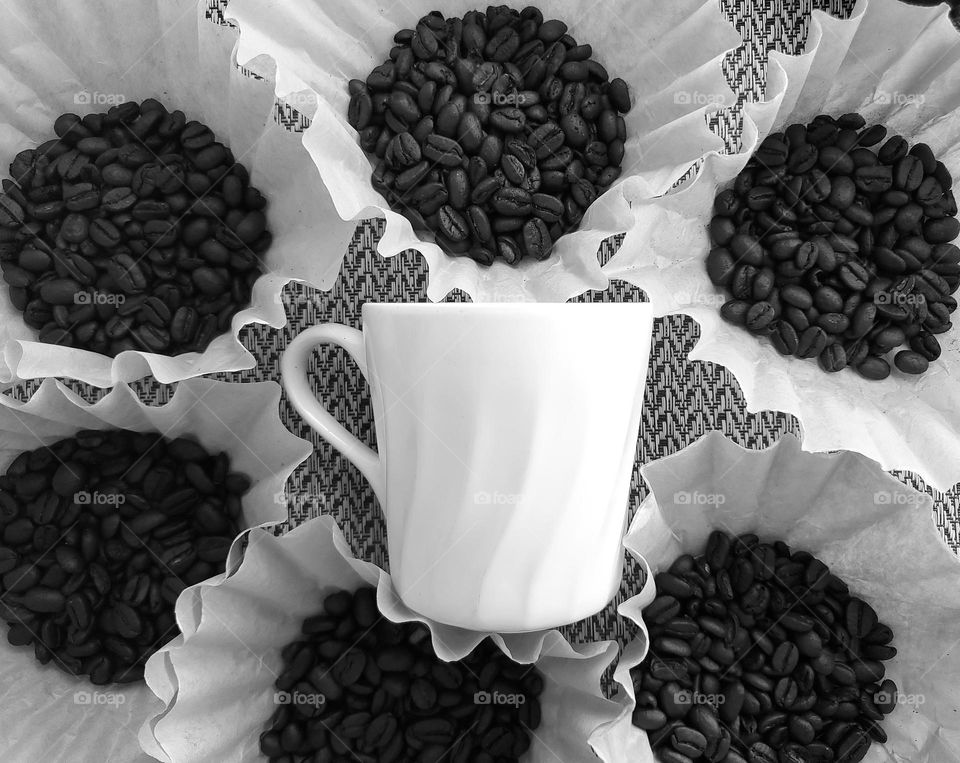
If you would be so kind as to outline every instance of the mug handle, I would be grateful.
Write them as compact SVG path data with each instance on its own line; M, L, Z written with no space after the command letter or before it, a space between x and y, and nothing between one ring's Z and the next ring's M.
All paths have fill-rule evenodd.
M282 384L292 405L319 434L346 458L355 465L371 485L382 507L385 507L384 478L380 459L378 453L367 446L333 417L316 397L308 381L307 372L308 363L314 349L319 345L330 344L342 347L358 365L364 377L369 383L364 346L364 338L361 331L336 323L326 323L303 330L289 345L282 355L280 362Z

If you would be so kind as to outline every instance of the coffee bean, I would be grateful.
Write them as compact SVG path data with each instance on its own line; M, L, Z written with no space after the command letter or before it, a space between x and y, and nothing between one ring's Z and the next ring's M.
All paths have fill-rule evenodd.
M646 619L655 623L661 624L675 617L680 611L680 604L675 597L667 594L662 594L657 596L654 600L644 611L644 615Z
M34 612L41 613L57 613L63 611L65 604L65 599L62 593L54 589L38 586L27 591L23 597L23 605Z
M929 367L929 359L920 353L912 350L902 350L896 354L894 361L897 368L904 373L909 374L923 374Z
M252 248L234 258L228 254L217 262L230 280L229 297L217 311L225 316L224 323L249 300L248 271L260 268L260 258L270 241L263 212L265 201L257 190L248 186L248 176L204 125L186 122L182 112L169 113L159 104L131 122L129 134L122 132L105 114L85 116L75 149L64 146L50 165L42 194L32 193L24 219L30 231L21 248L25 263L43 277L16 287L28 290L22 308L32 303L27 325L36 324L43 305L82 305L89 317L63 319L62 311L55 316L56 329L48 322L37 326L41 340L115 354L128 348L129 327L113 322L109 337L105 327L118 310L105 302L102 309L93 309L91 289L73 288L69 281L88 287L104 283L96 292L127 296L164 289L181 293L177 307L191 299L197 307L206 302L190 288L167 283L174 274L172 245L181 239L190 249L181 259L190 263L198 247L222 240L236 250L248 245ZM228 227L216 232L209 223L198 224L196 214L227 218L227 196L233 211ZM215 333L191 336L172 350L203 349ZM225 165L234 165L219 191L205 174ZM36 174L37 152L22 153L18 172ZM4 279L15 284L23 280L19 273L4 268ZM169 342L150 341L148 350L167 351ZM191 204L186 189L203 198ZM109 250L109 255L94 259L97 250ZM155 151L162 149L162 163L155 162ZM140 110L140 105L131 102L128 109ZM178 221L185 217L182 233ZM163 199L149 197L163 193Z
M77 149L82 153L91 156L97 156L107 151L112 148L110 141L105 138L97 137L84 137L76 143Z
M910 349L923 356L926 360L931 361L938 359L941 353L941 348L939 343L934 335L926 331L922 331L910 340Z
M348 120L358 131L362 148L385 160L373 171L373 184L389 203L414 221L416 230L433 230L438 244L452 255L467 254L482 265L499 256L510 264L517 263L524 248L523 218L531 214L547 223L551 242L565 230L556 223L578 224L586 207L619 176L627 135L621 113L629 108L629 95L623 80L610 80L602 65L591 59L592 48L565 36L548 44L536 36L541 21L529 17L505 24L492 7L486 13L445 20L439 15L396 38L390 61L375 69L365 81L350 80ZM440 218L432 218L445 201L428 208L405 209L403 201L417 194L420 186L434 183L449 189L448 202L453 209L464 210L471 204L483 210L498 241L478 237L479 231L470 230L463 240L439 230ZM513 207L512 189L544 195L532 204L525 198L518 209ZM464 177L470 186L469 196L464 196ZM417 146L428 163L419 162Z
M781 165L786 162L788 153L788 147L783 141L774 136L767 136L757 149L756 156L757 160L769 167L773 167Z
M721 315L727 321L736 325L745 325L747 313L752 306L748 301L735 299L727 302L721 307Z
M158 353L164 352L170 345L170 334L165 330L149 324L143 324L134 330L132 334L140 346L146 351Z
M467 172L461 168L455 168L448 173L446 187L450 206L457 210L464 210L469 203L471 189L470 188Z
M224 536L218 537L214 536L210 537L201 538L197 544L197 555L202 561L215 563L222 566L232 544L232 538Z
M340 617L348 613L352 604L352 597L348 592L342 591L338 591L329 595L324 599L323 608L328 615L335 617Z
M633 713L632 719L633 724L638 728L645 731L654 731L663 727L667 722L667 717L663 711L653 708L646 709L636 708Z
M770 334L770 338L771 342L777 351L785 355L794 355L797 351L799 343L799 336L793 325L786 321L781 320L773 324L773 330Z
M778 759L777 752L770 746L762 742L755 742L750 747L748 751L748 757L749 763L777 763Z
M846 367L848 363L845 349L842 345L836 344L828 344L818 356L818 361L821 368L828 373L833 373L841 370Z
M558 197L543 193L535 193L531 195L532 210L532 214L549 224L559 221L563 213L563 204Z
M529 193L521 189L508 187L497 191L492 197L492 206L496 212L507 217L521 217L529 215L532 211L532 198Z
M944 217L936 219L929 219L924 222L923 227L924 238L929 242L933 244L939 244L953 242L960 234L960 221L955 217Z
M10 548L0 546L0 575L4 575L14 569L15 569L19 559L19 554L14 550Z
M681 599L690 597L695 594L695 589L685 580L677 576L667 572L660 572L655 577L655 581L658 593L665 594Z
M537 696L543 691L543 681L534 668L509 662L490 641L485 641L461 663L440 662L433 653L428 628L418 623L396 624L378 617L374 588L362 588L353 594L341 590L326 597L323 613L303 621L303 637L281 650L284 666L275 686L307 697L316 690L324 697L319 707L306 702L276 711L270 723L272 729L261 736L261 751L268 755L296 749L317 759L333 760L333 754L350 754L366 761L366 750L394 760L409 753L425 760L437 760L449 751L453 760L471 760L460 753L484 749L492 755L522 755L530 743L529 733L538 727L541 717ZM493 705L492 691L523 697L519 710ZM299 718L317 717L322 715L324 733L304 733ZM400 670L382 673L379 662L389 662ZM463 675L479 677L467 683ZM364 645L348 648L348 642Z
M674 750L692 759L702 755L707 746L707 740L705 736L697 730L686 726L681 725L673 729L670 735L670 743Z
M680 579L692 594L681 598L658 596L644 612L652 644L649 657L632 671L636 695L635 723L651 733L650 743L659 753L668 748L691 759L712 755L713 745L726 744L725 760L737 760L731 744L754 760L804 760L803 753L831 756L857 721L876 740L885 737L882 727L872 725L882 718L879 702L863 695L884 680L882 660L896 652L891 648L849 663L842 657L852 638L875 639L877 644L889 643L893 633L878 624L872 611L818 560L781 542L763 543L752 533L733 539L721 532L712 532L703 556L682 555L656 579L674 587ZM821 613L797 597L818 591L837 607ZM697 729L707 745L686 747L683 729ZM710 590L721 592L731 567L737 582L716 600ZM725 739L719 723L738 730L737 740ZM838 613L845 625L830 628ZM698 613L709 609L710 613L688 618L683 612ZM717 696L710 705L694 698ZM682 632L682 646L673 644ZM816 676L830 676L828 684Z
M869 737L863 730L855 730L845 737L836 749L838 760L852 763L856 763L864 758L869 750L871 742Z
M468 238L470 231L467 221L460 212L448 205L445 205L439 209L439 229L450 241L464 241Z
M102 203L101 207L106 213L113 214L121 213L133 207L138 202L138 197L133 193L129 187L114 187L104 193L102 197Z
M869 281L870 277L869 271L861 264L857 262L849 262L842 265L838 272L838 276L843 285L855 292L863 291L866 287Z
M222 456L215 459L188 438L169 443L161 436L112 430L104 432L81 432L74 437L24 455L7 469L17 473L17 489L29 503L26 517L17 517L18 511L0 511L5 546L0 548L0 594L18 596L25 616L37 620L29 638L13 637L20 644L34 643L36 658L42 662L53 660L64 669L87 674L93 683L124 682L142 679L142 661L175 634L171 607L185 584L168 576L161 587L148 571L152 564L162 576L178 570L185 553L193 551L191 524L152 510L140 490L155 497L170 492L156 476L173 465L168 478L175 481L179 468L169 450L191 457L178 479L189 479L188 469L203 466L205 473L229 473ZM236 529L233 519L225 518L215 528L226 535L200 538L196 545L210 562L189 570L189 580L195 583L223 570L224 556ZM207 501L224 501L225 487L220 494L208 495ZM0 490L0 509L6 503Z
M954 262L924 266L934 247L958 237L960 227L955 215L932 209L942 201L944 187L935 173L939 165L927 146L913 152L901 136L894 136L874 152L869 148L882 140L886 130L880 127L865 129L858 114L835 119L821 115L808 125L792 125L766 139L732 186L716 197L710 234L715 246L706 260L710 280L747 305L731 302L720 309L725 318L743 326L753 303L770 301L775 307L779 323L785 322L802 335L813 325L823 329L839 345L825 356L816 335L811 334L813 353L804 341L797 354L803 357L817 356L827 371L849 364L868 378L885 378L891 363L882 357L924 331L929 337L948 329L953 304L941 301L960 283L960 266L953 273ZM792 350L790 333L773 324L761 330L782 354ZM921 273L906 290L892 290L891 281L906 273ZM750 228L738 224L744 212L756 217ZM906 355L909 369L922 367ZM847 364L839 362L841 352L847 356ZM877 333L890 328L885 334L875 341Z
M796 355L801 358L818 357L826 347L827 343L827 336L821 327L812 326L800 333Z
M258 240L265 232L267 228L267 222L266 217L262 211L258 210L251 210L246 213L234 227L234 231L240 241L246 244L252 244Z
M383 671L400 672L408 670L412 664L413 656L411 652L401 647L391 647L382 651L377 659L377 664Z
M202 266L193 270L191 278L193 283L200 292L202 294L208 297L215 297L226 292L229 287L228 277L219 269Z
M3 575L2 580L3 588L12 593L23 593L39 584L40 580L40 573L39 569L33 566L26 564L12 569ZM21 545L18 538L13 538L11 542L15 543L15 545Z
M898 692L896 684L891 679L885 679L881 683L877 692L873 697L873 701L880 712L885 715L893 711L896 705Z
M679 684L671 681L664 684L660 691L658 699L661 710L665 713L668 718L677 719L684 717L692 706L693 700L690 691Z
M76 294L80 291L80 285L74 280L67 278L54 278L41 285L39 289L39 297L49 305L71 305L75 303Z
M544 260L549 254L553 245L546 223L542 219L535 217L526 222L523 227L523 240L524 250L528 257L538 260Z
M462 148L456 140L437 134L430 134L424 142L422 151L425 158L430 161L445 167L455 167L462 164L464 157Z
M755 332L760 332L765 330L772 324L776 317L776 312L774 307L768 302L761 301L751 305L746 314L744 324L748 330Z

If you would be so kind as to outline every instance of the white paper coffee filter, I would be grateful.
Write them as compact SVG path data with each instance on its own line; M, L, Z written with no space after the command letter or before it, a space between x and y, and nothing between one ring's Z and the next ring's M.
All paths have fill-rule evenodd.
M248 474L253 485L243 499L243 528L275 524L287 518L286 501L280 500L287 477L311 452L310 444L288 432L279 419L280 386L270 382L235 385L200 378L180 383L172 399L163 406L147 406L125 385L118 386L96 404L86 403L55 380L46 379L26 404L0 394L0 474L18 454L73 435L77 430L118 428L162 432L171 438L192 433L210 452L226 451L231 457L231 469ZM0 744L0 760L16 763L45 760L91 760L128 761L143 759L137 739L138 728L160 705L145 684L95 687L84 678L72 678L51 664L43 666L36 662L31 648L8 646L5 625L0 643ZM192 586L179 597L178 606L187 607L197 588ZM241 557L235 543L226 566L231 570Z
M932 520L932 500L886 474L876 463L856 453L808 454L791 435L764 451L746 451L718 433L710 433L678 454L650 463L641 470L652 491L637 512L625 539L625 547L645 567L647 583L641 591L619 607L620 614L640 625L640 636L626 647L615 673L624 707L622 716L603 730L599 751L604 761L653 762L646 734L630 724L635 695L629 671L647 655L647 632L640 613L656 596L652 576L684 553L701 553L711 530L720 529L730 533L755 532L763 538L778 539L817 555L856 593L874 606L881 621L893 628L898 655L885 664L887 676L896 681L900 694L898 705L882 722L890 741L872 746L866 762L939 763L960 759L960 639L956 626L960 615L960 562L944 543Z
M682 0L666 4L652 0L611 0L583 3L572 0L555 0L539 5L546 17L564 19L579 42L592 44L597 58L614 77L620 76L630 85L634 106L626 116L628 136L622 179L590 207L577 232L564 235L546 262L522 261L520 268L497 262L485 269L466 257L449 257L434 243L418 239L407 219L392 211L370 184L371 166L346 118L348 102L347 83L350 78L365 79L372 68L387 59L396 30L413 27L419 18L437 7L433 0L406 0L384 3L350 0L327 0L322 3L291 3L278 0L232 0L225 13L241 26L236 58L242 63L266 53L276 62L276 93L282 98L315 99L314 120L302 139L336 204L335 221L384 216L387 225L377 251L388 257L410 248L422 252L430 268L429 297L436 302L453 288L461 288L476 301L562 301L591 289L605 289L609 278L595 256L601 240L636 227L629 205L665 192L704 153L722 148L722 141L707 129L705 115L735 100L720 68L724 54L742 42L715 0ZM464 0L443 4L444 15L459 15L481 5ZM313 285L321 281L322 271L317 267L302 270L299 276Z
M259 737L275 710L274 683L282 668L281 648L298 637L303 618L321 611L324 597L337 590L353 590L366 585L378 586L378 608L394 623L417 620L430 626L437 655L448 661L464 657L488 634L463 632L422 619L400 604L388 574L371 564L353 558L348 544L333 518L325 515L304 524L279 538L265 531L252 530L240 568L226 579L202 584L198 608L177 609L183 635L152 657L147 666L147 682L165 707L141 728L142 747L157 759L179 763L229 760L240 763L259 759ZM507 655L520 662L535 663L545 676L541 725L535 732L525 761L585 761L593 758L588 742L597 727L616 718L620 705L602 697L599 678L613 658L617 647L612 641L571 646L556 630L519 637L494 638Z
M256 361L236 337L244 324L263 323L280 328L287 321L280 296L284 284L308 268L315 276L314 285L331 288L354 227L340 222L297 134L288 132L273 120L275 101L272 85L239 72L232 57L237 31L205 19L206 3L195 0L134 0L121 3L98 0L87 2L11 0L5 3L0 45L0 175L7 177L7 167L15 154L53 137L53 122L60 113L105 111L118 100L142 100L151 96L209 125L251 172L251 182L268 197L268 223L275 241L264 257L266 272L255 285L251 305L233 317L230 331L216 339L203 353L185 353L174 358L147 352L125 352L113 359L93 352L40 343L10 301L5 283L0 289L0 381L66 375L102 387L152 374L163 384L212 372L252 368Z
M612 277L622 278L644 289L658 314L685 313L700 322L701 338L689 357L726 365L740 382L749 411L776 409L797 415L804 429L803 448L810 451L856 450L880 462L883 468L917 470L935 487L944 491L960 479L960 333L956 328L939 336L944 354L919 379L894 371L885 382L867 381L851 370L826 375L815 362L780 356L769 343L721 320L718 308L728 297L707 278L704 260L711 246L707 230L717 190L733 180L765 136L795 122L806 122L819 113L861 112L869 123L883 123L912 142L926 141L956 177L960 178L960 37L947 17L947 7L928 8L881 1L858 4L850 20L843 21L815 11L805 54L796 57L771 52L764 101L746 104L742 145L739 154L708 156L695 181L657 201L633 205L638 221L606 269Z

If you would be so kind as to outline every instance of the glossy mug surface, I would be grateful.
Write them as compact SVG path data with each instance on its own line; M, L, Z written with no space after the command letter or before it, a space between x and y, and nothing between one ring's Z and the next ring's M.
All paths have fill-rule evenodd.
M650 347L653 316L649 304L367 304L362 308L363 332L337 324L324 324L305 330L291 343L280 363L289 400L318 431L356 465L372 485L386 515L390 572L399 595L410 608L438 621L470 629L509 632L537 630L572 622L601 610L618 591L622 570L622 546ZM322 408L307 380L306 369L315 347L328 342L343 346L356 361L370 383L379 454L365 446Z

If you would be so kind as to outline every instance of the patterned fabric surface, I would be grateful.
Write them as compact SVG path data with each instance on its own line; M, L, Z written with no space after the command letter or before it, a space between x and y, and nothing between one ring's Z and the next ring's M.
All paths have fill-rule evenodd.
M786 433L802 434L794 417L776 412L748 413L738 384L726 369L710 364L689 362L688 355L699 338L699 327L690 318L676 316L656 321L641 433L631 490L631 515L646 494L638 465L679 451L710 430L719 430L746 448L768 447ZM387 260L374 251L383 221L367 220L358 225L333 291L325 293L291 283L283 293L290 324L280 331L264 326L249 326L240 337L260 362L254 370L217 377L236 383L278 379L279 358L289 341L303 328L328 320L359 327L361 305L367 301L426 301L427 267L420 254L411 251ZM279 414L292 432L314 443L315 453L293 476L287 485L291 519L278 533L321 513L334 515L357 556L387 568L384 518L371 490L357 470L325 443L303 422L284 398ZM722 10L743 36L745 44L728 54L723 70L740 100L761 94L765 81L766 51L801 52L814 7L844 18L852 11L854 0L799 0L721 0ZM329 409L367 444L375 445L372 410L367 387L356 366L338 349L319 350L312 374L316 390ZM622 643L632 637L631 625L616 614L617 604L635 594L643 583L641 569L628 558L619 595L602 613L562 629L572 641L615 639ZM960 497L956 488L945 495L932 490L913 474L897 474L902 480L934 496L935 521L952 549L960 550ZM710 124L732 149L737 145L740 117L736 105L716 115ZM644 295L632 285L616 282L606 291L581 296L582 301L641 301ZM148 403L163 404L174 389L146 380L133 385ZM289 106L277 103L276 120L291 130L300 131L308 122ZM224 25L225 0L208 0L207 19ZM36 389L36 383L25 383L9 393L24 400ZM599 255L604 262L616 251L618 240L605 241ZM70 386L92 401L103 393L68 381ZM464 296L454 293L446 299L459 302Z

